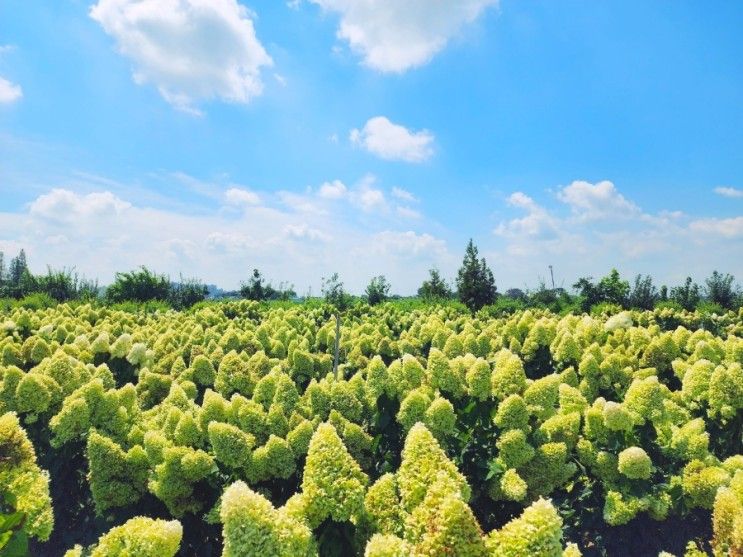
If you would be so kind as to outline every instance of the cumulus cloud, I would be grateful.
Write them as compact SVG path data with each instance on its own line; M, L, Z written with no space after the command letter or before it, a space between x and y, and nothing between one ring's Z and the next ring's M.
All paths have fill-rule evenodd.
M389 218L396 216L402 219L419 219L423 216L421 212L410 207L408 203L418 203L418 199L405 190L395 187L390 190L385 190L378 186L376 176L367 174L354 184L348 186L340 180L326 181L316 188L308 187L304 193L281 191L277 194L283 205L299 213L322 215L346 213L355 219L359 211L370 216Z
M49 193L41 195L30 204L30 214L38 218L49 222L62 223L68 223L94 216L98 218L108 218L120 216L131 208L131 204L119 198L109 191L91 193L84 195L78 194L66 189L53 189Z
M658 282L681 282L690 272L700 280L714 268L722 268L737 275L743 273L743 268L729 253L743 248L743 217L723 218L700 218L672 210L663 210L656 213L647 212L625 196L610 182L589 183L577 181L556 191L557 204L545 206L523 192L516 192L507 197L507 205L520 213L498 223L493 230L498 248L489 260L508 258L509 272L533 283L538 276L544 277L548 263L552 265L571 281L580 276L597 275L615 267L629 277L637 273L651 273Z
M513 192L507 200L508 204L526 211L526 216L501 223L494 229L497 235L510 238L539 238L544 239L557 237L560 233L560 223L547 210L539 205L530 197L522 192Z
M446 250L446 243L442 240L435 237L427 233L419 234L413 231L404 231L402 232L386 230L375 234L372 239L373 251L378 254L388 256L408 257L431 256L443 255Z
M426 64L469 24L476 20L486 8L497 5L499 0L310 0L323 9L340 15L340 23L336 34L339 39L347 42L352 50L362 56L364 64L379 71L401 73L412 68Z
M0 77L0 104L10 104L22 98L23 94L22 88L18 85L13 83L2 77Z
M631 216L635 216L640 213L639 207L626 199L623 195L619 193L613 183L609 181L602 181L594 184L584 181L575 181L561 189L557 195L558 199L569 206L574 214L585 220L596 220L614 218L627 218Z
M318 192L319 196L326 199L339 199L345 197L348 191L348 189L342 181L338 180L334 180L331 182L326 182L321 185Z
M733 198L743 198L743 190L732 187L716 187L714 190L715 193L724 197Z
M445 243L425 233L414 232L394 233L388 230L400 220L390 211L379 213L380 197L386 203L385 193L375 186L371 176L352 187L340 203L319 197L314 189L301 194L264 194L259 205L240 188L219 198L222 204L195 212L179 205L151 207L140 195L131 200L105 189L90 192L59 188L48 190L17 211L0 210L0 250L13 254L25 247L33 272L43 272L47 264L56 268L73 265L82 275L99 278L106 285L116 272L144 265L175 278L181 273L234 289L255 266L274 279L292 282L303 292L311 285L316 292L321 278L337 270L352 291L361 292L369 277L384 272L395 283L395 292L405 294L414 292L428 267L441 264L447 255ZM317 209L332 203L332 211L301 211L307 202ZM240 211L225 211L233 202L238 204Z
M382 115L369 119L361 130L353 129L350 133L350 139L352 143L385 160L400 161L418 163L428 160L433 154L434 135L426 130L412 131L401 125L393 123L387 118Z
M715 218L710 218L695 220L690 223L690 229L695 232L705 234L716 235L728 238L743 237L743 216L738 217L717 219Z
M169 103L182 110L198 112L194 105L203 100L217 99L237 103L246 103L264 91L260 68L272 65L272 60L256 36L252 14L235 0L99 0L90 10L90 14L116 42L117 50L132 62L134 81L139 84L151 83Z
M376 180L374 176L368 175L362 179L360 183L351 193L350 198L353 204L359 207L365 212L382 211L387 209L387 205L386 198L383 191L375 186Z
M233 187L227 190L224 195L226 202L231 205L235 206L258 205L260 202L260 197L254 192L245 189Z
M358 205L364 210L368 212L385 206L385 199L384 194L381 190L370 187L367 187L357 193L356 197Z

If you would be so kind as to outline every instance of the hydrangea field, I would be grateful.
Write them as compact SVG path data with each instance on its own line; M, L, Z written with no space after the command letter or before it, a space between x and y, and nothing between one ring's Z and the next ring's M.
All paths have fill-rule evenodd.
M354 306L343 315L336 368L334 364L336 321L331 306L234 302L203 304L188 311L135 312L94 305L61 305L44 310L9 309L0 314L0 546L8 555L123 556L346 556L387 557L432 556L496 557L607 555L743 556L743 311L712 315L668 309L595 315L556 315L544 310L527 310L508 315L469 312L456 306L387 304Z

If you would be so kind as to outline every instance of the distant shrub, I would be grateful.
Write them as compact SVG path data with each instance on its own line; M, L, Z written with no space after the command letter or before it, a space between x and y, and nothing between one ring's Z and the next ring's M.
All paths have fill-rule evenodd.
M591 307L590 313L595 316L608 315L614 315L623 311L623 307L617 304L609 302L601 302Z
M47 308L54 307L57 303L57 301L46 293L33 293L26 296L17 302L17 306L32 310L46 309Z
M138 270L127 272L116 273L115 281L106 290L105 299L110 303L117 303L129 301L138 302L146 302L152 300L167 300L170 293L170 281L166 276L157 274L143 266Z
M526 302L522 299L505 296L499 296L494 303L481 309L479 315L486 317L498 317L513 314L526 308Z

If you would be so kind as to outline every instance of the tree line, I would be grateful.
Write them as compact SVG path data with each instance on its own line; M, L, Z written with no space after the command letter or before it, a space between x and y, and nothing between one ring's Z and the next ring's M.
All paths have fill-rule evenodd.
M502 294L497 290L494 273L471 239L466 248L461 266L452 285L434 267L417 291L417 298L426 303L460 302L473 312L486 308L495 313L508 313L527 308L547 308L559 313L628 309L649 310L659 306L690 310L701 309L711 312L733 309L743 306L743 295L733 276L715 271L700 286L688 276L683 284L675 286L656 285L650 275L637 275L632 284L613 269L605 276L597 280L592 277L581 277L572 285L574 294L562 288L549 287L542 281L534 291L511 288ZM115 304L128 303L160 303L179 309L188 308L208 297L208 288L198 279L180 277L176 282L143 266L132 271L116 273L114 282L102 289L97 282L81 277L72 269L55 270L48 266L46 274L34 275L29 271L25 251L21 250L6 266L4 254L0 251L0 298L28 299L37 305L78 300ZM322 280L321 297L341 310L360 300L372 305L401 297L390 295L391 285L384 275L373 276L361 297L354 297L346 291L337 272ZM248 280L241 283L239 291L227 293L228 297L261 301L300 300L292 284L282 283L275 287L255 268ZM313 298L309 293L304 299Z

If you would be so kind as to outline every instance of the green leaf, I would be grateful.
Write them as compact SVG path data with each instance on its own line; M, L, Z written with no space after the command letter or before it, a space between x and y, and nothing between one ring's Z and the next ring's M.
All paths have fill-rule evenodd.
M5 546L0 551L0 557L29 557L30 555L28 545L28 535L23 531L18 531L13 535Z
M24 513L20 511L12 513L4 514L0 514L0 532L3 532L7 530L13 530L17 528L23 521L24 517Z

